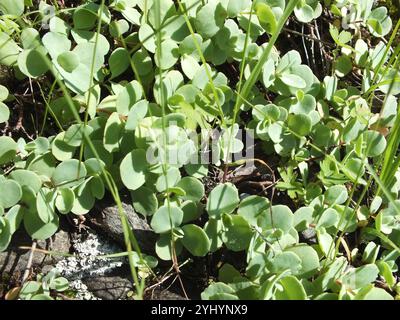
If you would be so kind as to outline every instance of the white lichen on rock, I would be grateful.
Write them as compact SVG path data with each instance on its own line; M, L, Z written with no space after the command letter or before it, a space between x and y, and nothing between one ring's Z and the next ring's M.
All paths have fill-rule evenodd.
M74 252L74 257L67 257L59 261L55 266L62 276L66 277L70 282L70 287L77 293L75 298L80 299L89 300L98 299L89 292L86 285L81 280L88 277L105 275L109 273L114 269L123 265L125 258L107 259L100 257L106 255L116 253L122 251L119 247L100 236L92 232L88 232L87 235L78 238L72 241L72 245Z
M100 298L96 297L89 291L88 290L87 286L79 279L75 279L77 280L74 280L69 283L69 287L74 291L76 292L75 297L75 299L80 300L101 300Z

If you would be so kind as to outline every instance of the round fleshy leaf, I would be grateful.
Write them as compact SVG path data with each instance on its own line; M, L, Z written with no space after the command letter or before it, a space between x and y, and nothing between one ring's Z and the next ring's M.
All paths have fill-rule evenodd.
M117 112L113 112L109 117L107 120L104 130L104 134L103 143L104 149L111 153L118 151L120 147L121 138L123 128L123 124L120 118L120 116Z
M60 161L64 161L70 159L74 156L76 149L76 147L69 145L65 140L65 132L61 132L56 136L52 142L51 147L52 154L53 154L56 159Z
M274 123L269 126L268 127L268 134L273 142L275 143L279 143L281 142L283 138L284 132L282 125L283 124L276 123Z
M144 100L139 101L133 105L128 114L128 118L125 125L125 130L129 130L134 131L139 124L142 119L144 119L147 113L149 105L148 101Z
M12 235L10 231L10 225L8 221L8 220L1 216L0 217L0 252L6 250L11 240L11 237Z
M0 102L0 124L5 122L8 121L8 120L10 116L10 112L8 107L4 103Z
M134 64L136 68L139 75L144 76L150 74L153 69L153 63L151 58L147 52L144 48L142 48L134 53L132 57L132 61Z
M365 151L367 156L370 157L375 157L383 153L386 148L387 143L385 137L380 133L376 131L372 131L370 130L366 132L362 135L365 145Z
M280 280L280 282L279 282L282 287L282 289L275 292L275 298L278 300L305 300L307 299L307 295L305 290L302 284L296 277L292 276L287 276Z
M163 260L168 261L172 260L172 247L171 234L169 233L163 233L165 234L161 234L159 239L157 240L155 248L156 253L159 258ZM177 256L181 253L182 249L182 243L179 241L175 241L175 245L174 248Z
M95 46L95 42L84 42L78 44L72 51L79 56L81 64L85 65L86 68L90 71L93 64L94 71L96 72L103 66L104 62L104 56L107 48L105 49L99 46L101 45ZM109 47L108 43L106 44L108 48ZM95 47L96 47L96 51L94 51Z
M269 105L259 105L255 106L258 108L253 108L252 113L253 117L260 121L269 120L273 121L277 121L278 120L280 115L280 111L278 107L276 105L272 104L267 104Z
M351 59L347 56L346 55L342 55L336 60L335 65L335 72L338 77L343 77L347 75L352 69L353 67Z
M78 66L80 62L79 57L76 53L71 51L61 53L57 58L57 61L60 66L66 71L70 73L75 70Z
M179 227L182 222L183 217L183 213L181 209L177 207L171 206L169 208L166 206L162 206L156 211L152 217L151 224L152 229L157 233L164 233L169 231L174 228Z
M25 0L2 0L0 4L0 11L1 11L5 14L14 15L19 17L20 16L23 14L25 8L24 1Z
M326 147L330 144L332 133L331 129L326 126L321 124L322 123L318 123L318 124L314 126L312 135L314 143L318 146L322 147Z
M312 95L308 94L306 94L301 98L303 99L295 99L296 103L290 105L289 113L302 114L309 114L314 110L315 110L317 104L315 99Z
M8 208L13 206L18 203L22 196L22 190L20 185L16 181L12 180L3 180L5 181L0 181L0 207L4 208Z
M263 27L265 31L271 34L273 34L275 31L277 27L277 22L274 14L271 8L268 4L264 3L257 3L256 8L256 14L261 26Z
M301 89L305 88L307 84L306 83L301 77L295 74L285 73L284 73L279 76L281 81L288 86L295 88Z
M367 264L360 267L349 270L343 277L342 280L343 285L347 288L356 289L361 288L369 284L374 282L378 276L379 272L378 267L374 264Z
M205 38L210 38L216 34L223 26L227 13L225 9L222 4L217 1L212 1L203 6L198 10L196 14L195 25L198 32Z
M308 228L309 228L309 226L313 221L313 217L314 209L311 207L302 207L300 208L294 212L294 216L293 225L296 229L298 231L303 231Z
M226 230L222 234L222 239L225 244L229 250L236 251L234 252L245 250L248 248L251 239L253 235L253 232L248 222L241 216L235 215L231 217L228 227L224 222Z
M301 136L304 136L310 133L312 128L312 124L311 119L308 115L302 114L290 114L288 118L288 125L289 129Z
M36 204L37 213L40 219L46 224L51 222L54 218L55 214L55 193L52 191L46 188L42 188L38 193L37 195Z
M294 12L296 16L296 17L300 22L307 23L311 22L314 18L314 11L311 6L307 5L306 2L307 1L303 1L304 5L297 5L295 8Z
M143 92L142 87L138 81L134 80L129 83L118 93L117 100L117 111L120 115L127 116L129 112L129 111L135 103L141 99Z
M239 203L238 191L234 185L230 183L224 183L226 184L221 184L214 188L210 193L208 199L206 208L208 213L210 217L215 218L219 218L222 213L230 213L236 208Z
M195 177L193 178L201 179L208 175L208 168L206 165L202 164L188 164L184 166L184 168L188 175Z
M93 176L89 182L89 186L91 193L92 196L100 200L104 198L105 192L105 186L102 177L98 176ZM98 166L98 161L97 164Z
M375 8L371 13L368 18L367 23L369 31L375 36L380 37L387 35L390 31L392 27L392 21L386 7L382 6L381 7Z
M260 217L259 222L262 228L267 230L276 228L280 229L284 232L288 232L293 226L293 214L289 207L282 205L274 205L271 209L266 212L262 219Z
M360 290L354 298L354 300L375 300L373 301L380 300L394 300L393 296L386 291L385 289L376 287L375 287L371 285Z
M75 195L73 191L69 188L61 188L56 192L58 193L56 198L55 205L58 211L63 214L67 214L68 213L72 210L75 199Z
M77 10L74 11L73 18L74 26L76 29L80 29L87 30L91 29L95 26L97 19L96 10L95 12L93 7L89 9L89 8L82 7ZM94 6L98 6L97 4L91 3Z
M193 79L197 71L199 70L200 66L197 61L196 59L189 55L185 54L181 57L181 65L183 73L191 80Z
M248 223L254 226L257 226L259 217L269 214L269 208L270 204L267 198L255 195L247 197L243 200L241 202L238 209L238 214L246 219Z
M267 61L264 65L262 71L262 79L265 87L268 88L273 84L275 77L275 64L274 60L270 58Z
M224 227L221 219L212 219L208 220L204 227L204 230L210 240L211 244L210 251L213 252L217 251L218 249L222 247L223 243L222 239L222 235Z
M207 287L201 294L201 299L204 300L214 300L216 296L221 295L219 294L233 295L235 294L235 290L230 286L224 283L220 282L216 282Z
M210 242L207 235L203 230L203 229L196 225L192 224L189 224L182 227L182 229L184 232L184 236L181 241L183 245L192 255L197 256L203 257L209 252L211 243Z
M145 216L149 216L153 214L154 214L158 207L158 200L155 193L150 189L146 187L143 186L139 188L139 189L131 191L131 197L133 202L133 206L136 211L141 214Z
M111 72L112 76L111 79L117 77L126 71L130 65L130 56L128 51L124 48L117 48L117 49L113 51L109 59L109 65Z
M30 151L34 151L35 154L43 154L47 152L50 146L49 139L44 137L39 137L34 140L35 141L30 142L25 145L25 150L29 152Z
M339 216L336 210L332 208L327 208L321 215L318 220L318 222L316 226L317 229L322 227L324 228L328 228L335 225L338 221L339 220Z
M118 20L115 20L110 23L109 27L109 31L111 35L115 38L117 38L121 36L129 30L129 24L126 20L122 19Z
M67 131L65 131L64 140L67 144L74 147L78 147L81 145L84 138L85 133L88 137L93 130L92 127L88 126L84 126L83 124L74 124L69 127Z
M96 151L99 158L106 166L111 166L113 162L113 154L106 150L104 147L103 141L99 140L93 140L92 143L95 150ZM99 173L101 169L98 165L98 163L95 155L91 149L88 145L85 145L84 156L85 154L85 159L94 159L97 163L96 167L100 169Z
M105 166L105 164L101 159L97 160L96 158L91 158L84 161L87 170L87 174L96 178L102 173L102 168L106 167Z
M183 15L179 14L179 15L172 16L165 20L165 23L163 23L163 32L171 37L171 39L177 42L178 43L184 40L190 33L188 26Z
M71 212L77 215L83 215L89 212L93 207L95 202L95 198L93 194L92 193L91 185L90 183L91 179L87 180L74 190L75 194L75 199Z
M54 215L53 220L46 224L39 217L37 212L32 211L25 215L24 216L24 226L29 235L34 239L39 240L45 240L55 234L58 229L59 223L59 219L57 214Z
M120 165L120 173L123 184L130 190L135 190L142 186L145 182L145 174L147 167L146 152L142 149L137 149L127 154L122 161Z
M19 293L19 297L22 298L29 298L33 295L37 293L40 289L41 287L41 283L37 281L27 281L23 286Z
M23 210L28 211L36 210L36 206L37 194L31 187L27 186L23 186L21 187L22 191L22 197L20 201Z
M331 249L334 248L334 243L333 239L329 233L323 227L319 227L321 228L318 228L316 234L317 234L318 244L321 251L328 259L333 259L334 257L334 250Z
M59 292L62 292L68 289L69 287L69 283L67 279L63 277L57 277L57 278L53 280L51 284L51 288Z
M312 247L305 244L301 244L285 249L286 252L292 252L296 254L301 260L301 269L293 275L295 275L301 278L308 278L314 274L318 270L319 266L319 258L317 253Z
M4 101L8 98L9 94L9 90L5 87L6 86L0 85L0 102Z
M292 273L294 273L298 272L301 268L301 260L295 253L291 252L280 252L275 255L273 259L268 261L267 264L269 270L274 273L279 273L285 271L285 270L290 269Z
M80 162L76 159L69 159L59 164L56 168L52 176L53 183L57 186L61 186L66 188L78 185L83 181L87 173L84 163Z
M202 204L187 200L188 201L184 201L181 205L181 209L182 209L184 213L183 222L181 223L186 223L195 220L199 218L203 212L203 208L204 209Z
M157 66L163 70L165 70L170 68L175 65L179 57L179 51L178 46L176 42L170 39L167 39L161 43L161 48L156 48L155 57L155 62Z
M6 219L9 223L10 233L12 234L17 230L18 230L22 221L24 215L26 214L28 210L27 209L20 205L16 205L14 206L8 210L7 215L7 219ZM1 247L0 250L1 252Z
M34 159L29 163L28 170L32 171L39 175L40 176L45 176L49 178L52 176L55 170L56 166L56 161L54 157L51 152L48 152L44 154L39 156Z
M149 24L143 23L140 27L138 33L139 40L140 40L143 45L149 52L154 53L156 49L155 32Z
M10 37L4 32L0 32L0 64L2 64L6 66L12 66L17 63L18 57L20 53L21 49L14 40Z
M70 73L66 71L55 61L53 61L57 69L60 73L64 79L66 86L74 92L78 94L83 95L90 89L90 77L88 76L90 73L89 67L82 63L79 64L77 68Z
M156 187L157 191L162 192L170 188L175 186L181 178L180 170L174 167L172 167L167 170L166 175L162 174L163 175L159 176L156 182Z
M69 52L71 48L71 42L65 34L62 34L54 32L48 32L43 36L42 41L43 44L48 51L50 55L53 59L55 59L61 54L65 52Z
M21 187L26 186L30 187L34 192L35 193L37 193L40 189L42 185L42 181L36 173L29 170L18 169L10 173L9 178L18 182L18 183Z
M345 186L341 185L334 185L336 186L332 186L327 189L324 195L325 202L330 205L338 204L342 204L345 203L348 198L348 192Z
M178 182L177 187L179 187L186 191L186 195L181 197L183 198L182 199L195 201L196 202L200 201L203 197L205 192L204 187L204 186L198 179L191 177L184 177Z
M66 35L70 34L69 33L71 28L68 24L67 22L56 16L55 16L51 18L49 22L50 31Z
M30 50L25 50L19 55L18 60L18 66L22 73L23 73L27 76L32 78L36 78L42 75L48 71L48 65L43 57L43 53L38 50L40 49L28 49Z

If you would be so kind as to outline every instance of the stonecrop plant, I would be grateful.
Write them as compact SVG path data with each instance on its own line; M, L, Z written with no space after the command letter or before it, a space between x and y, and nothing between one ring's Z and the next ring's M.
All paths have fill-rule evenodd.
M23 227L32 239L43 240L54 236L64 216L84 216L103 198L112 197L118 206L137 298L142 299L145 288L152 283L158 260L169 261L178 274L185 257L203 259L223 253L237 256L241 263L222 263L203 289L201 299L301 299L334 300L399 299L398 265L400 254L400 118L399 114L400 74L399 19L384 4L369 0L118 0L69 1L0 0L0 125L3 133L0 137L0 251L6 250L16 230ZM119 193L129 193L134 210L145 218L158 237L152 258L142 253L123 210ZM66 285L53 274L48 285L27 281L21 293L24 299L50 298L46 291Z

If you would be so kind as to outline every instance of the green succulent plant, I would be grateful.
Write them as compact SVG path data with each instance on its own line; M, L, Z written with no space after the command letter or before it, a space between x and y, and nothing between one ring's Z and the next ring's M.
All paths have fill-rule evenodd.
M54 300L50 293L55 292L60 293L69 289L69 283L67 279L63 277L61 277L56 269L53 269L45 275L41 274L38 275L36 280L31 280L24 283L18 294L18 298L24 300Z
M202 299L223 299L326 300L393 299L398 292L395 274L400 253L399 197L400 183L398 148L400 76L398 47L394 41L400 25L393 20L384 6L374 6L374 1L260 0L203 0L146 0L85 1L68 11L41 1L38 7L25 1L3 1L0 6L0 64L18 80L37 84L44 108L42 130L32 138L1 135L0 140L0 251L6 251L14 233L23 226L32 239L45 240L57 233L62 215L84 215L91 211L97 201L111 194L118 206L124 228L127 250L138 297L142 298L146 278L136 272L146 263L123 213L119 191L129 192L134 210L145 218L158 237L155 247L157 258L177 265L183 256L205 257L219 251L244 252L246 265L243 269L225 262L219 270L218 278L202 291ZM251 160L274 177L269 186L254 194L246 194L232 176L234 169L245 165ZM20 292L22 299L50 299L51 290L64 291L67 281L53 273L39 280L26 282ZM327 67L316 77L317 63L311 64L307 49L283 48L280 41L287 32L297 35L321 45L319 50L330 58ZM0 85L0 125L11 120L20 96L11 86ZM250 134L262 151L250 159L235 160L232 155L247 151L242 132ZM351 248L345 239L356 233L362 246ZM49 25L42 29L29 16L35 8L39 10L35 19ZM323 40L317 32L320 19L327 26ZM378 277L387 283L386 291L375 284ZM44 9L51 9L56 14L48 19ZM271 170L269 162L278 159ZM222 173L212 179L214 170ZM305 34L307 27L316 33ZM45 130L50 122L53 130Z

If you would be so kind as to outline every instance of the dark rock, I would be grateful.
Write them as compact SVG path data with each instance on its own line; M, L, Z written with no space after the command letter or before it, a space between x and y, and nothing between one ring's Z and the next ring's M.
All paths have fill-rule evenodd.
M99 276L84 278L82 281L87 287L90 292L95 296L102 299L107 300L112 300L125 299L129 291L132 290L132 282L126 277L115 275L102 275L104 276Z
M124 235L119 213L118 208L112 200L107 199L105 200L98 201L92 211L86 215L88 225L97 231L119 243L121 246L125 247ZM129 204L126 198L122 203L124 211L135 236L139 246L142 252L151 254L154 253L157 236L151 229L147 222L135 212L133 207Z
M21 228L14 233L11 243L5 252L0 252L0 274L11 273L23 273L27 265L30 253L30 251L26 249L20 249L21 246L26 247L32 247L32 240L23 228ZM49 240L38 241L37 248L38 249L68 253L71 247L69 233L61 229ZM52 264L53 265L63 257L61 256L51 256L37 251L33 253L32 268L40 268L44 266Z
M146 298L150 300L186 300L186 298L181 295L166 289L158 289L158 288L149 292L147 297Z
M131 280L127 276L110 275L100 276L86 278L81 281L86 285L88 290L95 296L101 299L106 300L111 300L126 299L128 292L134 290L134 287ZM187 300L182 296L169 290L156 288L156 289L148 291L145 296L145 299L152 300Z
M95 296L104 300L111 300L126 299L129 291L135 291L134 286L129 267L125 265L111 271L111 272L105 275L92 276L83 278L82 282L87 286L87 290ZM169 288L169 284L166 282L160 286L150 290L146 290L144 294L144 300L186 300L179 292L181 292L180 288Z

